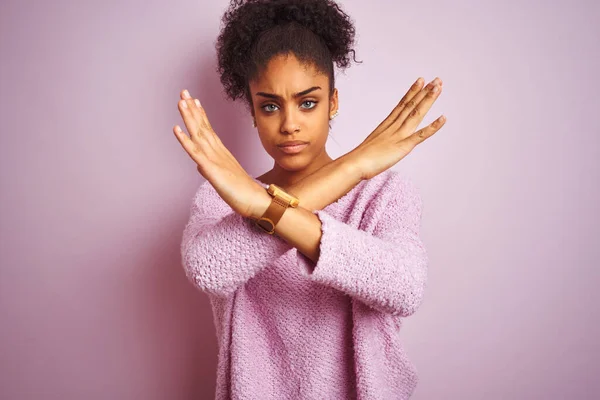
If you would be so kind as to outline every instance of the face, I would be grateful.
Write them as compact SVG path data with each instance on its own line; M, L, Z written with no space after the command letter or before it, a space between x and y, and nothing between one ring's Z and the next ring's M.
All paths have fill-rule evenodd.
M301 64L294 55L279 55L270 60L266 68L256 80L249 82L249 86L253 104L252 109L262 145L275 162L274 170L279 170L279 175L287 175L294 173L309 174L331 160L324 149L329 131L330 115L337 111L337 89L329 97L329 77L311 66ZM293 148L280 146L289 141L302 141L307 143Z

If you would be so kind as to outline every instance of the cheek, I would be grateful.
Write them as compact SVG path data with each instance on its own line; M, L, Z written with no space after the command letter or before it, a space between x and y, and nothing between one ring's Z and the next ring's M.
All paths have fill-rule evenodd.
M259 132L259 138L263 146L263 147L267 148L271 147L275 145L275 141L273 137L273 135L265 133L265 128L263 127Z
M316 146L314 146L319 148L319 149L325 146L327 141L329 132L327 124L322 131L320 132L322 132L316 140Z
M324 142L326 141L329 133L329 122L328 114L326 113L321 114L323 115L319 115L318 121L316 121L315 131L319 133L318 136L317 140Z
M277 143L281 142L281 135L278 130L276 124L270 123L263 123L258 133L259 139L263 147L267 152L270 155L275 158L281 155L277 147Z

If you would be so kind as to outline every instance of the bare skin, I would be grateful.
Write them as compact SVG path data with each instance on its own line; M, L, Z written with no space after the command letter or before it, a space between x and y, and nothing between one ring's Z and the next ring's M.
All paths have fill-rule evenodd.
M333 94L329 96L329 77L318 71L311 65L303 65L292 55L275 57L270 61L265 70L257 79L249 83L252 100L252 115L256 123L259 137L264 148L274 161L274 168L257 178L262 182L275 184L282 187L287 187L316 171L333 160L327 153L325 146L329 131L330 116L338 110L338 90L334 89ZM276 145L290 140L300 140L308 142L308 146L299 154L286 154ZM297 93L306 93L298 97Z
M362 180L369 179L390 168L407 155L416 146L437 132L446 123L443 115L431 124L414 132L441 92L441 81L438 77L423 89L423 78L418 79L388 116L356 149L333 161L324 150L330 115L338 109L337 91L328 99L328 77L312 68L303 66L292 56L272 59L260 79L250 83L253 103L253 111L262 145L274 161L274 168L258 178L261 182L278 184L300 199L300 207L288 208L277 225L275 233L284 239L315 263L318 259L321 234L321 221L311 210L322 208L335 201ZM235 211L248 218L257 219L264 213L272 200L264 188L252 179L222 143L212 128L200 103L182 90L179 109L190 136L188 136L176 125L173 131L184 149L197 164L197 169L212 185L225 202ZM308 146L298 154L285 154L277 148L277 144L288 140L301 140L309 142ZM294 94L315 87L322 87L302 96L294 98ZM263 94L277 95L276 100ZM318 101L316 106L306 99Z

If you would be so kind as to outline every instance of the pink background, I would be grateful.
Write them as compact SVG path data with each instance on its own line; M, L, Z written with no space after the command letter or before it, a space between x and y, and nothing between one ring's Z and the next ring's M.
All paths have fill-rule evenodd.
M207 399L214 396L216 341L208 298L187 281L180 265L179 244L193 194L203 179L172 133L171 126L182 123L176 105L179 91L185 87L201 99L218 134L252 176L257 176L272 167L242 106L225 101L215 69L214 43L226 1L2 1L0 7L0 177L1 181L0 234L0 399ZM600 397L599 224L600 141L598 1L437 1L405 2L352 0L341 3L356 22L358 58L365 61L339 76L340 113L334 124L327 150L334 159L356 147L389 112L417 76L444 79L444 92L423 123L445 113L448 125L395 166L415 180L424 198L423 236L430 253L429 285L421 310L407 320L403 334L407 351L421 375L414 399L588 399Z

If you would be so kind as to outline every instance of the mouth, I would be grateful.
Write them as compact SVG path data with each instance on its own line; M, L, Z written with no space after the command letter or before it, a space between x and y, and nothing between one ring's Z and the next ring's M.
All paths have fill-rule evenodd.
M287 154L295 154L300 152L308 146L308 143L303 143L305 144L301 144L286 146L278 146L281 151Z

